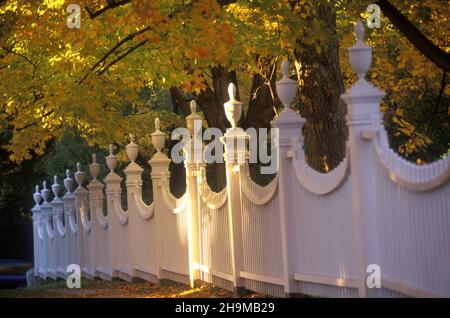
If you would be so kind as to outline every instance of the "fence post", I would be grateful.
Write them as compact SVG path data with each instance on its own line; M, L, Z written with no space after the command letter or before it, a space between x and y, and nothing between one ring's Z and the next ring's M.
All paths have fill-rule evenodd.
M366 267L371 264L379 264L379 250L377 234L376 212L376 196L374 187L376 155L373 143L365 137L374 132L374 125L381 123L379 106L384 93L365 80L365 76L372 63L372 48L363 42L364 34L364 26L359 20L355 27L357 43L349 49L349 54L351 66L358 76L358 81L342 95L342 99L346 102L348 111L347 122L349 133L352 187L352 199L354 214L356 251L358 275L357 280L360 297L373 297L378 295L380 289L369 289L366 283Z
M155 118L155 132L151 134L152 143L157 151L149 161L151 168L151 173L153 194L154 214L156 229L156 245L158 249L157 254L157 278L161 280L161 275L163 263L163 251L161 242L163 237L161 233L163 229L164 216L162 212L165 208L161 208L165 205L162 195L162 184L170 177L169 166L171 161L165 154L161 153L165 143L165 134L160 129L160 122L159 118Z
M36 185L35 190L33 197L35 204L31 211L32 211L33 226L34 260L34 275L39 276L40 269L42 265L41 264L41 253L43 252L40 248L41 245L39 233L39 228L40 224L39 224L41 216L40 204L41 198L42 200L41 194L39 191L39 187L40 186Z
M92 241L93 271L95 276L100 276L98 271L99 261L99 257L100 249L105 248L110 248L107 246L100 246L98 238L99 236L99 232L102 230L99 221L98 213L103 213L103 190L104 186L97 178L100 172L100 165L96 161L96 154L92 154L92 163L89 165L89 169L92 180L87 187L89 190L89 201L90 219L92 227L91 229Z
M65 256L66 242L65 244L66 237L65 228L63 224L63 207L64 203L59 197L61 187L58 183L57 177L55 174L54 178L54 182L51 187L54 195L54 198L51 203L54 218L53 222L54 236L55 242L56 276L65 279L66 277L66 254Z
M49 201L50 191L47 187L47 183L45 180L43 183L43 188L41 192L42 198L45 200L41 206L41 221L44 227L43 229L45 241L46 251L46 276L56 280L56 265L54 237L53 224L53 216L52 207Z
M200 116L196 114L196 103L193 99L190 104L191 114L186 118L187 126L192 137L185 147L186 154L187 154L185 163L186 175L186 183L189 196L189 202L190 206L188 210L188 233L189 255L189 266L190 284L193 288L195 280L200 279L201 264L200 255L200 241L199 236L200 234L198 190L197 177L200 166L203 161L203 149L200 137L202 130L202 120Z
M89 193L87 189L82 186L86 175L81 170L81 165L78 161L77 166L77 171L75 174L75 179L78 185L74 193L75 197L77 221L78 248L79 254L80 266L83 276L89 279L93 279L95 275L95 270L92 268L93 258L92 234L90 237L91 231L90 214L88 200L88 195Z
M107 200L108 222L108 229L110 236L109 235L110 242L109 242L111 262L111 271L113 277L117 276L117 249L121 248L118 242L120 239L117 233L117 226L116 215L114 215L115 208L114 203L116 192L120 191L120 186L122 178L113 171L117 165L117 157L113 153L113 146L111 143L109 146L109 154L106 158L106 163L110 171L104 180L105 186L106 184L105 191Z
M66 191L63 197L66 228L66 262L68 265L73 264L79 265L79 256L77 234L76 217L75 196L72 190L74 186L74 180L70 176L70 172L68 168L66 171L66 179L64 179L64 184Z
M142 172L145 170L139 166L135 161L139 153L139 146L134 141L134 135L130 133L130 142L126 147L126 152L129 159L130 163L124 170L126 177L127 198L128 206L128 217L130 236L130 249L132 260L132 265L133 269L136 269L136 260L135 255L136 251L140 251L145 249L146 242L142 242L136 239L136 230L137 232L136 222L143 222L138 216L138 211L135 202L135 198L142 198Z
M235 99L236 89L234 83L229 83L228 92L230 100L224 104L226 117L230 121L232 128L227 130L221 140L225 146L225 152L224 156L226 165L226 172L228 199L228 211L230 242L233 283L235 295L245 289L245 284L244 280L241 276L241 272L244 268L242 233L241 204L242 206L240 171L242 166L248 158L248 151L247 149L249 137L241 128L237 127L237 123L242 113L242 103Z
M117 157L113 152L113 145L109 144L109 156L106 157L106 162L110 172L104 180L106 187L108 214L108 224L110 232L110 241L112 268L113 273L124 280L131 281L136 274L130 249L130 242L129 213L122 210L121 199L121 191L122 193L121 183L123 179L116 173L114 171L117 165Z
M293 142L298 142L303 143L302 128L306 121L297 112L291 109L291 104L295 96L298 86L297 82L289 78L289 63L286 61L282 61L282 72L283 76L281 80L276 82L277 94L284 106L284 109L276 119L272 121L272 127L279 130L279 144L278 151L279 169L278 173L279 199L280 206L279 208L280 218L282 251L283 277L285 296L290 297L296 295L294 277L296 269L296 251L298 248L296 221L298 207L294 206L294 199L297 194L293 192L292 179L295 174L291 152Z

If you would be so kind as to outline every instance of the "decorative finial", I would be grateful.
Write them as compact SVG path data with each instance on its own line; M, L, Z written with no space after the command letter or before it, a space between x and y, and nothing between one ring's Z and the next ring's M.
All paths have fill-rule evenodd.
M50 190L47 189L47 182L45 181L43 181L43 188L41 192L42 197L46 203L47 201L48 203L49 193L50 195Z
M230 100L230 101L234 101L235 99L236 90L236 86L231 82L228 87L228 93Z
M75 179L78 185L81 187L83 183L85 174L84 173L81 169L81 165L80 162L77 162L77 172L73 175L75 175Z
M289 77L289 64L288 60L283 60L282 63L282 76L285 77Z
M89 166L90 173L93 178L93 179L97 179L98 174L99 176L100 170L100 166L96 161L96 155L94 152L92 155L92 162Z
M35 193L33 194L33 198L35 202L36 205L39 205L42 197L40 191L39 192L39 187L37 184L35 187Z
M298 84L296 81L289 78L289 63L287 60L283 60L281 65L282 77L279 81L276 82L276 89L278 97L286 109L290 109L293 101L295 97L297 90Z
M134 134L130 134L130 143L124 148L126 148L126 152L128 157L131 162L135 162L139 152L139 147L134 141Z
M365 81L365 76L370 68L372 63L372 48L364 42L364 27L363 23L358 19L355 25L356 43L348 49L349 51L349 57L350 63L354 72L358 75L359 80Z
M59 194L61 187L58 182L58 178L56 174L54 177L54 182L51 188L52 188L53 193L55 197L55 199L60 196L59 195Z
M151 135L151 140L153 145L157 151L158 152L162 152L160 151L164 148L165 140L165 134L161 131L160 130L160 120L157 116L157 118L155 118L155 130Z
M355 23L355 28L356 40L359 41L363 41L364 39L364 32L365 34L363 23L362 24L361 20L357 20L356 25Z
M195 100L191 100L190 105L191 114L195 114L196 113L196 109L197 105Z
M228 92L230 100L225 103L224 104L225 114L228 120L231 124L233 130L236 129L237 125L242 114L242 103L239 101L235 99L236 90L236 86L231 82L228 87Z
M117 163L117 156L114 155L113 150L114 147L113 144L109 144L109 156L106 157L106 161L107 165L110 170L110 172L114 172L115 167L116 169Z
M73 184L74 184L72 179L70 177L70 170L68 169L66 169L66 179L64 179L64 185L66 189L67 192L70 193L72 192Z

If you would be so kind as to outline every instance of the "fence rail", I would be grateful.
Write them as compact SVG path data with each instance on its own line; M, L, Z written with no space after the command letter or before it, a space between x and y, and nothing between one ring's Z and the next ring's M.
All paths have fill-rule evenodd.
M185 164L187 184L186 193L180 198L173 197L169 187L169 158L162 152L165 138L156 119L152 141L158 152L150 159L153 201L149 206L142 199L142 168L135 162L139 149L132 139L126 150L130 163L125 170L128 211L123 209L121 203L122 179L115 171L117 160L112 148L106 160L110 171L103 182L97 179L100 167L94 155L89 170L93 180L84 188L85 175L79 164L75 174L76 188L68 170L64 185L66 192L61 198L61 187L55 179L50 192L45 181L41 192L37 186L34 196L36 204L33 208L35 275L45 278L65 278L67 264L79 264L85 277L108 279L118 277L129 281L136 277L155 282L165 279L192 285L197 279L231 290L248 289L276 296L303 294L326 297L384 297L389 296L450 297L450 156L431 164L417 166L402 159L390 149L380 118L379 104L384 93L365 80L364 76L371 66L371 48L362 41L361 29L357 31L357 44L350 48L350 63L360 79L342 96L347 105L349 137L346 157L336 168L324 175L309 167L304 157L301 130L306 121L290 108L297 86L296 82L289 79L287 62L283 63L283 78L277 82L277 92L286 109L272 121L273 128L279 129L278 154L279 171L267 186L257 185L250 176L248 163L240 159L249 157L247 147L232 151L228 146L250 138L245 132L236 126L242 105L234 99L232 86L226 112L233 128L224 135L227 187L219 193L213 192L207 183L204 163L196 159L195 149L187 143ZM366 282L371 263L379 266L381 273L381 288L371 288ZM191 130L201 119L194 113L188 117L188 126ZM107 215L102 211L106 199Z

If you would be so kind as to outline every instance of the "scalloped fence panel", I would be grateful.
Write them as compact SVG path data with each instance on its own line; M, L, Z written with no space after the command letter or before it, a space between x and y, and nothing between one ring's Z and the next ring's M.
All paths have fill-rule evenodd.
M285 61L282 65L283 77L276 85L278 95L285 108L272 122L272 132L276 133L275 148L278 169L273 179L265 186L258 185L251 177L248 164L250 135L236 125L242 112L242 104L234 98L235 88L231 83L229 89L230 100L224 104L226 116L233 126L221 138L224 148L227 184L221 192L214 192L208 184L205 171L204 148L197 129L202 126L202 118L195 113L196 105L193 101L187 123L191 138L184 146L187 190L179 199L170 192L169 158L163 152L166 134L161 131L159 119L155 120L155 131L150 135L157 153L150 159L151 175L143 175L143 169L136 163L139 147L132 137L125 149L130 162L125 171L125 190L121 187L122 179L116 172L117 159L112 146L106 160L109 172L104 180L97 180L100 168L94 155L89 169L92 181L85 187L85 175L79 163L73 181L68 170L64 182L65 194L61 196L61 188L56 177L50 190L44 181L42 190L37 186L34 195L35 205L32 210L34 235L34 274L44 279L66 279L66 265L79 264L83 277L109 280L115 277L130 281L135 277L158 283L166 279L194 286L199 280L236 292L247 289L274 296L306 295L324 297L450 297L450 156L429 164L418 166L404 160L391 149L382 123L379 105L384 93L364 79L372 63L372 49L363 42L362 24L356 24L357 43L349 49L350 62L359 79L342 96L348 107L347 125L349 130L346 155L341 164L327 173L319 173L308 166L303 149L302 128L306 121L290 107L299 84L289 78L289 64ZM153 202L148 206L142 199L142 178L152 178ZM127 210L122 209L121 192L126 190Z

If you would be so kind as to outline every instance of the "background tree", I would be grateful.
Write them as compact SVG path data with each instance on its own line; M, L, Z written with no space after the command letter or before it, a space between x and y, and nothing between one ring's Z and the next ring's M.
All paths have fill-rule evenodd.
M241 122L243 127L268 127L270 119L281 109L273 86L278 74L277 66L282 58L289 58L297 67L291 76L299 81L299 92L296 107L308 121L304 129L307 159L310 165L320 171L329 170L339 163L345 152L345 107L339 98L345 86L355 79L348 66L346 49L353 43L352 26L356 17L366 18L365 10L370 1L277 1L273 0L235 1L213 0L179 1L167 0L149 1L139 0L83 1L81 29L69 29L66 24L66 7L71 1L37 1L9 0L0 2L0 125L5 137L2 145L11 160L17 164L43 154L50 143L68 129L75 129L89 146L98 145L104 148L112 141L122 150L130 132L135 134L144 154L151 155L150 135L154 117L161 116L164 130L184 124L188 99L196 98L208 126L225 129L229 123L224 119L223 102L227 99L225 88L229 81L237 82L241 99L246 106ZM374 64L370 78L389 93L382 106L394 143L403 154L414 160L429 161L443 154L449 142L448 89L443 71L442 52L448 52L448 7L444 1L379 1L384 13L381 29L369 30L368 40L374 48ZM142 94L159 91L166 98L165 107L160 107L158 101L143 101ZM420 35L434 46L417 44ZM423 155L427 149L434 152L430 155Z

